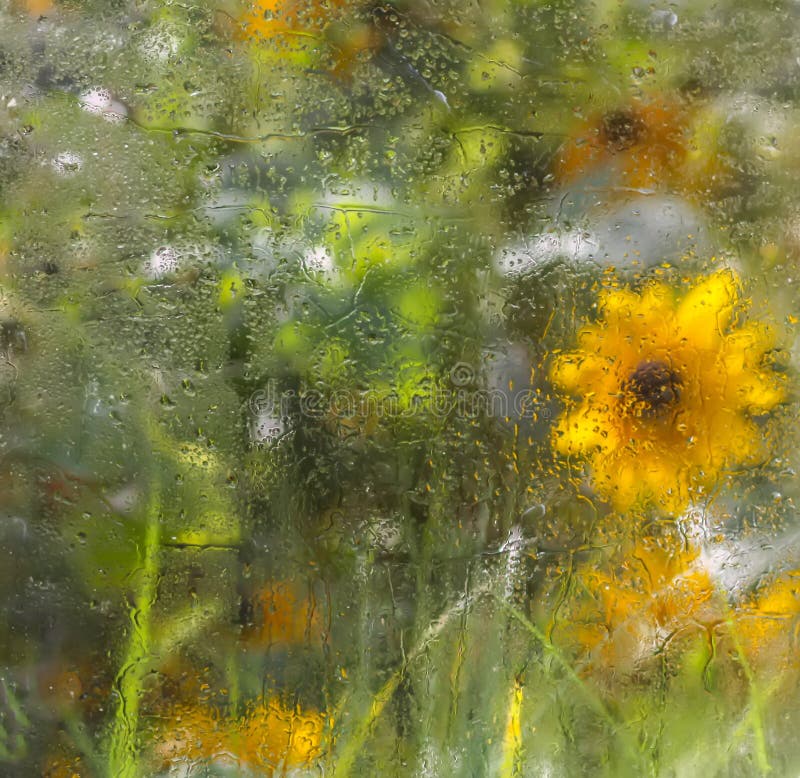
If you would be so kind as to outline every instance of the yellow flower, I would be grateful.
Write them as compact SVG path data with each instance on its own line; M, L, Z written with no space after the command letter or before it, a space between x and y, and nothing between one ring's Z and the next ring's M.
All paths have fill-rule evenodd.
M676 527L671 534L625 541L613 548L608 556L588 559L572 572L567 587L562 580L556 584L559 588L557 610L541 615L549 620L547 628L554 645L576 659L576 666L582 675L593 676L604 684L612 684L639 674L657 670L659 659L665 652L681 655L700 644L708 644L708 630L723 619L723 605L708 571L703 564L699 547L685 544Z
M618 511L654 504L670 516L680 512L694 498L705 494L735 467L753 465L763 459L762 435L751 417L771 411L784 397L783 380L769 365L768 353L774 346L774 334L764 323L742 320L746 308L736 275L727 269L699 279L681 297L667 284L653 281L638 292L625 288L608 288L600 295L598 321L582 329L577 350L557 355L550 371L553 384L570 396L565 413L554 428L553 440L556 450L567 458L588 464L594 489Z
M273 699L251 707L241 719L226 718L208 706L184 705L175 708L156 746L156 753L165 767L188 762L218 762L249 768L257 768L264 775L283 774L283 770L309 765L320 756L323 737L330 723L323 714L284 706L279 700Z
M274 770L284 767L290 768L310 764L320 756L322 739L327 725L325 717L315 712L303 712L299 708L289 709L273 699L252 709L238 732L248 763Z
M22 0L15 4L22 6L27 11L30 16L37 17L45 15L53 10L53 4L52 0Z
M174 707L165 729L155 738L155 752L165 766L176 764L183 761L195 762L201 760L209 760L217 756L228 752L228 735L226 723L215 710L207 706L193 705L179 705Z
M797 644L800 633L800 571L792 570L782 574L755 595L737 611L734 621L734 630L748 661L758 669L773 672L785 669L789 666L798 667Z
M360 58L381 47L383 38L376 26L358 18L357 12L360 2L349 0L257 0L247 4L247 9L240 19L236 31L238 38L256 44L265 43L274 48L279 60L285 60L290 53L301 56L305 53L313 58L325 52L321 65L334 76L347 81Z

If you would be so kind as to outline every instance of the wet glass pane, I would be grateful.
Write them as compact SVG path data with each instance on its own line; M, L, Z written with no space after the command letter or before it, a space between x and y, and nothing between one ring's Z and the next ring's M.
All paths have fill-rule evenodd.
M57 777L262 776L796 776L800 771L800 544L797 409L798 264L800 260L800 8L790 0L647 3L636 0L220 0L186 3L151 0L3 0L0 17L0 775Z

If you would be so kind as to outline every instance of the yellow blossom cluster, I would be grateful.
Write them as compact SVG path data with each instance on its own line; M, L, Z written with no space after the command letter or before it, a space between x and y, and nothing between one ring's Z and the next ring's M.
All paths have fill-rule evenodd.
M681 295L669 284L654 281L637 290L625 287L605 289L600 295L598 320L581 329L577 349L556 355L551 372L552 382L565 394L566 410L552 432L555 449L573 466L587 467L595 491L619 512L654 505L667 515L676 515L693 500L705 497L724 477L740 467L756 465L765 458L762 433L754 419L774 409L785 397L784 380L769 361L776 338L770 326L745 319L746 305L737 276L727 269L697 280Z
M270 776L279 770L311 764L320 755L323 735L328 725L326 717L320 713L287 707L279 700L269 700L250 708L243 717L234 719L222 715L212 707L186 704L174 708L158 741L156 751L161 762L168 766L185 764L217 762L243 768L257 769Z

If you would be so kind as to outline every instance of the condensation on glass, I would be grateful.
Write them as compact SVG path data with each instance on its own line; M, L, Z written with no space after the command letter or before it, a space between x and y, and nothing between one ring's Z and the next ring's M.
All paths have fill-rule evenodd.
M132 0L6 0L0 11L0 774L55 777L278 776L797 776L800 574L796 432L800 145L800 11L796 3L485 0L224 0L198 4Z

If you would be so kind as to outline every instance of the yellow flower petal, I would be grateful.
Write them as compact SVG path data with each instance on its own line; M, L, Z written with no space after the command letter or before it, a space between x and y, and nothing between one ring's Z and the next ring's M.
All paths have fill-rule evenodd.
M741 375L729 383L727 399L734 408L746 410L749 414L763 414L771 410L785 399L785 387L779 377L765 371L752 371Z
M711 275L689 291L679 305L676 316L676 323L680 332L697 350L708 350L714 348L731 322L739 295L736 278L732 272L725 270Z
M800 614L800 573L793 571L782 576L770 585L766 590L759 594L758 601L758 608L761 613L779 615L793 615Z
M776 339L774 330L766 324L751 321L744 324L726 337L725 352L732 354L737 352L741 354L743 360L743 364L752 365L760 362L764 354L775 346Z
M643 501L644 496L643 484L637 468L633 462L628 460L620 461L616 458L607 458L603 461L598 458L593 463L593 484L600 495L611 502L615 509L620 512L626 512Z
M687 449L687 461L691 462L698 474L698 483L712 483L715 475L738 465L752 465L758 461L761 451L761 436L753 422L728 408L706 409L707 417L703 438Z
M649 455L643 455L639 456L638 469L640 476L647 491L657 503L672 502L674 494L685 478L680 471L686 467L685 463L674 457L666 456L659 452L653 452Z
M785 399L784 378L776 372L761 368L766 352L773 348L775 339L773 331L765 325L756 323L749 323L725 338L725 348L721 357L722 369L725 379L725 395L728 402L738 409L745 409L749 412L758 414L767 412Z
M673 310L673 296L671 290L665 284L653 283L643 288L640 295L629 289L617 289L604 291L600 296L598 306L602 313L606 326L625 326L629 331L648 332L654 327L663 328L665 321L671 317Z
M787 661L796 661L796 649L794 645L794 638L797 628L797 619L800 614L800 575L796 569L784 574L759 593L749 608L740 610L737 614L734 631L750 662L755 662L774 673Z
M628 319L638 311L640 299L638 295L633 291L627 288L604 290L599 294L598 307L607 323L613 320L623 320Z
M551 370L551 378L554 384L568 392L572 393L583 387L595 385L609 370L609 361L599 355L580 352L571 352L557 357Z
M585 403L576 410L564 416L556 427L555 438L557 450L564 455L577 454L583 454L598 449L604 449L617 445L614 425L608 416L608 412L602 407L597 407L593 404Z

